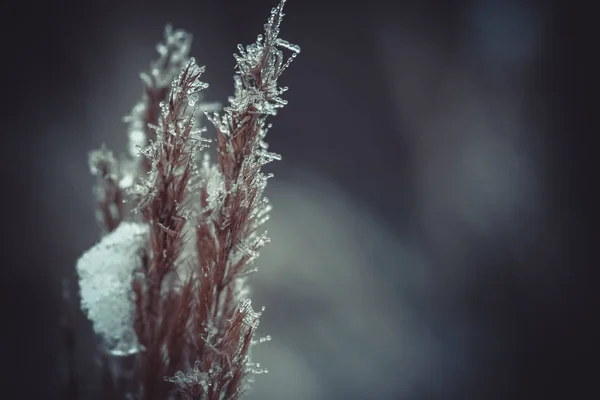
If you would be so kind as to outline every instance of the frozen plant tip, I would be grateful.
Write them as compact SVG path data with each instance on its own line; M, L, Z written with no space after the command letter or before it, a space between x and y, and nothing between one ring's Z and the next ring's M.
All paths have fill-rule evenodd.
M235 93L221 113L210 113L216 106L202 102L202 92L208 85L200 80L204 70L189 54L191 35L166 27L164 43L157 45L160 58L151 65L150 74L141 74L145 89L141 100L126 119L129 126L130 157L117 162L106 148L90 153L90 168L98 181L95 190L98 201L98 213L105 235L99 243L81 257L77 264L83 307L111 357L127 355L135 357L135 369L127 396L147 400L169 399L212 400L238 399L247 391L252 375L267 372L250 358L252 345L268 340L254 338L261 313L252 309L246 280L260 251L269 241L266 231L259 231L269 215L270 205L263 195L269 176L261 170L264 165L282 157L269 151L265 138L271 125L267 120L287 103L281 96L288 88L278 86L278 79L300 51L299 47L278 37L285 4L283 0L272 11L263 31L251 46L238 45L234 77ZM204 149L212 142L204 137L198 121L205 114L215 128L217 159L213 164Z

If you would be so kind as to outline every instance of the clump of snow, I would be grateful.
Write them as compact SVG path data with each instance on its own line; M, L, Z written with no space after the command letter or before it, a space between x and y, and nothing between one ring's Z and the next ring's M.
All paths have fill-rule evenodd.
M132 354L139 350L139 346L132 322L134 310L134 304L132 300L131 283L133 271L141 265L141 252L147 243L149 231L147 225L137 223L123 222L112 232L103 237L101 241L83 254L77 262L76 268L79 278L82 308L92 322L94 330L105 340L109 351L116 355Z

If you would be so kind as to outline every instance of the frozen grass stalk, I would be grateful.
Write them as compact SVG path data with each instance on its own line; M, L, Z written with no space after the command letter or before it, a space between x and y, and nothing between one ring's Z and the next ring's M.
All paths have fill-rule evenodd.
M149 400L185 399L196 400L238 399L244 394L254 375L266 372L250 359L252 345L268 340L254 338L261 312L254 310L249 299L246 280L261 249L270 240L260 226L267 220L270 206L263 194L269 177L261 168L281 156L269 151L265 139L271 125L267 120L287 103L279 96L288 89L277 85L279 77L300 51L299 47L278 37L285 4L283 0L272 11L261 35L249 46L238 45L234 78L235 92L222 112L215 113L216 105L203 102L202 92L208 85L200 80L203 70L189 54L191 35L167 26L164 42L156 46L160 57L142 77L144 88L143 97L125 120L129 126L130 157L117 161L105 147L90 154L90 169L98 179L94 190L98 203L98 217L105 234L99 243L82 255L77 264L80 281L82 307L90 319L110 358L135 357L135 365L129 392L120 395ZM217 159L213 164L204 149L212 142L203 137L199 122L204 114L215 128Z

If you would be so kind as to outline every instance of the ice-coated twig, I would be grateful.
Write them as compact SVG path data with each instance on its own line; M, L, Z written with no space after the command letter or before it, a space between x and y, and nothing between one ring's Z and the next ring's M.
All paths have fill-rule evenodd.
M268 129L267 119L287 103L279 96L287 89L277 87L277 80L300 50L300 48L278 38L285 0L272 10L263 35L259 35L255 43L246 47L238 46L240 54L236 54L235 95L222 115L215 114L207 116L215 127L217 136L218 168L212 168L206 161L202 170L204 181L201 191L202 210L196 231L199 287L197 303L202 305L195 314L194 331L202 340L195 339L193 350L197 353L201 372L213 371L198 382L192 380L178 386L184 398L205 399L237 399L246 390L249 376L263 371L250 361L250 350L260 314L253 311L249 300L245 298L245 280L259 251L269 240L265 234L259 235L257 230L267 217L270 207L263 195L268 176L261 171L263 165L281 157L267 151L264 140ZM292 50L292 56L286 60L281 49Z
M143 149L143 153L150 161L151 168L148 177L131 190L137 196L138 208L150 230L150 236L147 261L138 278L132 282L136 300L136 330L138 338L146 350L142 355L142 387L145 398L161 398L164 394L162 376L170 372L171 366L179 366L177 360L182 359L187 310L190 306L193 282L180 291L172 291L169 278L173 276L182 257L182 252L186 237L185 224L188 212L187 204L191 189L190 182L195 170L196 155L205 145L208 140L201 137L202 130L195 127L195 118L189 109L197 107L197 99L200 91L208 86L199 79L204 70L192 57L172 84L168 100L162 103L158 125L153 127L156 133L156 139ZM169 319L170 317L182 317L181 321Z
M149 73L142 73L140 76L144 85L144 90L142 98L134 107L129 115L123 119L129 126L129 152L132 157L137 157L140 148L144 148L155 139L156 134L151 127L157 125L160 112L160 104L168 95L171 83L184 66L189 60L189 54L191 46L192 35L182 30L173 30L172 25L167 25L164 34L164 41L157 44L156 49L159 55L158 59L151 63ZM140 168L142 173L147 173L151 168L151 160L143 156L140 160Z

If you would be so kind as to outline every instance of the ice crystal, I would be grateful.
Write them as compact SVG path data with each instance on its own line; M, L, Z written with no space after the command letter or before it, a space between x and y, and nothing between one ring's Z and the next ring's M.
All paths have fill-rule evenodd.
M236 96L230 100L231 104L226 110L233 112L245 110L251 103L257 112L263 114L274 115L277 109L288 103L279 96L288 89L277 87L277 80L283 72L291 63L300 51L300 47L278 37L282 20L284 15L283 10L285 1L281 1L279 5L272 9L271 15L265 27L264 35L259 35L255 43L247 46L238 45L239 54L234 54L237 73L235 80ZM292 52L291 56L286 59L280 48L288 50Z
M164 41L158 44L156 48L159 55L159 59L150 64L150 73L142 73L141 78L144 85L144 92L142 98L133 108L130 114L122 119L128 124L129 140L129 152L132 157L137 157L142 149L154 140L154 132L149 126L157 125L161 109L160 104L165 101L172 86L176 81L184 66L190 62L189 52L191 47L192 35L182 30L175 30L167 24L164 35ZM198 87L188 88L188 103L190 108L205 111L213 111L221 106L217 103L204 103L199 91L205 88L206 84L198 82ZM145 173L149 168L149 164L145 164Z
M169 86L178 73L188 60L191 43L191 35L183 30L173 30L171 26L167 24L164 35L164 42L157 44L157 50L160 58L150 64L150 73L143 73L139 76L145 86L142 98L133 108L130 114L123 118L124 122L128 123L129 151L131 157L136 158L139 154L139 149L143 148L154 139L154 135L148 124L156 125L158 119L159 107L160 102L164 100L169 90ZM141 159L142 171L147 172L150 166L147 159Z
M225 183L221 174L217 166L212 166L208 169L203 171L206 177L206 190L208 195L207 199L208 207L209 209L214 210L218 209L219 203L226 191Z
M183 395L183 400L202 400L207 399L209 391L209 372L201 372L201 364L198 359L191 370L186 373L179 371L172 377L167 377L166 381L173 383L176 385Z
M124 222L112 232L103 237L100 242L83 254L78 261L76 267L79 278L82 307L93 324L94 331L106 341L108 349L115 354L124 354L136 352L139 347L132 324L134 308L131 298L131 280L134 270L140 266L141 260L140 253L145 246L148 239L148 226L136 223Z
M188 111L191 96L195 107L200 92L209 86L200 80L200 76L204 71L204 67L198 65L192 56L185 66L169 85L170 89L167 101L162 101L159 105L160 114L156 124L149 124L155 138L145 147L138 147L138 151L149 161L150 168L145 178L141 178L129 192L139 198L138 210L143 209L154 201L160 190L164 189L163 185L168 185L174 190L179 183L184 183L182 187L186 187L190 178L189 173L193 168L198 154L210 140L200 136L206 130L196 128L197 121L194 115ZM168 174L166 169L161 169L169 165ZM185 193L181 193L181 197L185 197ZM185 200L180 197L179 201Z

